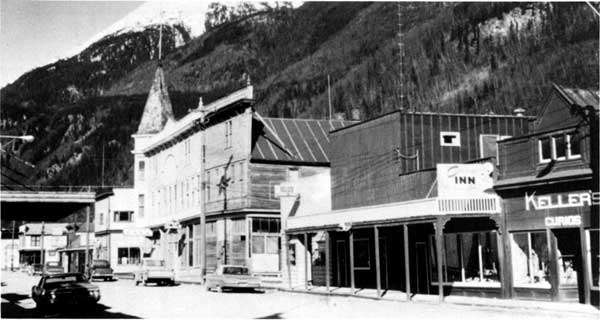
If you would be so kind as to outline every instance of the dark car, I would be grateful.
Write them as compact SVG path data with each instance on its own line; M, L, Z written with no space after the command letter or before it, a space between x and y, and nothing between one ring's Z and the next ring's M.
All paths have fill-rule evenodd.
M41 275L43 272L43 265L41 264L33 264L28 267L28 271L27 271L30 276L35 275Z
M38 285L32 287L32 299L36 302L36 307L40 310L57 306L72 306L76 307L80 306L95 305L100 298L100 293L99 289L96 285L89 283L88 279L81 273L62 273L60 274L46 274L42 276Z
M115 280L114 274L114 270L111 268L110 263L106 260L94 260L92 264L91 272L91 276L92 280L96 279L111 280Z
M244 266L232 265L223 265L218 267L214 274L207 275L205 278L205 286L206 290L211 291L213 288L220 292L226 289L250 289L257 290L261 288L261 282L260 278L250 274L248 268Z
M50 274L55 274L64 273L63 267L61 266L59 262L47 262L46 264L45 273Z

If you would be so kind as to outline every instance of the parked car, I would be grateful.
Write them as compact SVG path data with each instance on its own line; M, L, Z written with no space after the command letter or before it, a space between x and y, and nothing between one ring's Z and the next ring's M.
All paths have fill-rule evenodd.
M205 277L205 287L209 292L213 289L217 289L217 291L221 292L226 289L250 289L257 290L261 288L261 280L257 276L251 275L248 268L244 266L234 265L222 265L217 268L214 274L210 274Z
M134 277L136 285L143 284L151 283L173 285L175 282L175 274L174 270L165 266L165 261L158 259L143 259L140 265L140 269L136 272Z
M58 262L47 262L46 264L45 273L50 274L55 274L64 273L64 271L62 265Z
M28 275L32 276L33 275L41 275L43 272L43 265L41 264L31 264L33 265L29 265L28 270L27 268Z
M42 276L38 285L32 287L32 298L35 302L38 309L43 311L47 308L58 306L84 306L96 304L100 298L100 292L98 287L90 283L86 277L81 273L62 273L60 274L46 274Z
M109 262L106 260L93 260L91 270L91 276L92 280L96 279L111 280L117 280L114 276L114 271L111 267Z

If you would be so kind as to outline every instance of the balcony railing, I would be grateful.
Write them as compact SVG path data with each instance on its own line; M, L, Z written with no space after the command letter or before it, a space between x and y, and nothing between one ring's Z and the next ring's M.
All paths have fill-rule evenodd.
M500 211L499 199L496 197L483 197L481 198L438 198L438 210L440 214L465 213L499 213Z

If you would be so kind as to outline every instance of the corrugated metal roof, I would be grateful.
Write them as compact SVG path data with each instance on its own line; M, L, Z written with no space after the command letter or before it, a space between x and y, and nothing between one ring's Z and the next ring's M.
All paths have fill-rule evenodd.
M575 105L580 107L593 106L596 111L600 110L600 99L597 93L589 90L574 88L568 88L554 84L554 86L559 93L572 105Z
M354 121L340 120L291 119L281 118L264 118L255 112L255 120L253 123L253 133L254 139L252 147L252 160L275 162L300 162L318 164L324 164L329 163L329 139L328 135L329 131L338 129L354 123Z

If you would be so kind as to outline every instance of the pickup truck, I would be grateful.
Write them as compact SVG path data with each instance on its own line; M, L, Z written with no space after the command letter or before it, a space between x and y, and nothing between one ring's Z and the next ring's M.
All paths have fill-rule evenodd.
M175 285L175 274L174 270L165 266L165 261L158 259L143 259L139 270L135 274L135 284L138 285L141 283L144 285L151 283L171 285Z

